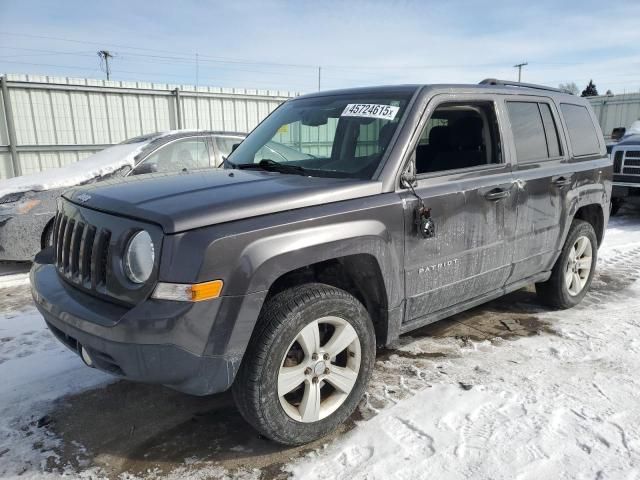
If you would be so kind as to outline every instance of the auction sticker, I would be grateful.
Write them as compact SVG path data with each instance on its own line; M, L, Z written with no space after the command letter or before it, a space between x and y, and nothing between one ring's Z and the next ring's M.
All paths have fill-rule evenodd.
M396 106L373 104L348 104L340 116L354 117L375 118L387 120L394 120L400 107Z

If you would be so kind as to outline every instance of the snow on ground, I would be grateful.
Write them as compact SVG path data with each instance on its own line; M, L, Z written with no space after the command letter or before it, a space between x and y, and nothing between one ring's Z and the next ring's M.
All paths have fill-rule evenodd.
M527 291L440 323L443 330L463 327L468 334L442 335L421 331L402 337L393 348L379 354L371 385L361 405L358 426L327 445L295 459L283 469L295 479L439 479L640 478L640 382L636 373L640 370L640 281L640 222L637 217L625 216L614 219L608 229L592 291L578 308L562 312L544 310ZM58 456L62 440L45 427L54 400L114 381L110 376L88 368L48 333L39 314L31 307L27 289L18 278L7 287L0 286L0 478L58 478L61 473L73 478L98 478L105 473L83 453L83 445L75 445L78 456L72 467ZM274 469L255 470L247 459L247 467L230 473L213 462L187 458L167 478L274 478ZM121 474L120 479L161 478L166 473L153 469L144 474ZM10 292L13 300L2 304L4 292Z
M582 305L569 311L537 313L538 319L549 324L555 333L533 336L515 341L450 341L445 343L428 338L415 341L406 336L398 342L398 353L447 352L443 359L411 360L405 371L397 365L398 386L377 385L390 406L319 453L313 453L286 468L295 478L334 479L514 479L571 478L607 479L640 478L640 346L640 285L633 280L640 274L640 231L636 220L624 219L612 223L601 252L600 277L594 283L593 292ZM398 401L388 392L409 391L408 399Z

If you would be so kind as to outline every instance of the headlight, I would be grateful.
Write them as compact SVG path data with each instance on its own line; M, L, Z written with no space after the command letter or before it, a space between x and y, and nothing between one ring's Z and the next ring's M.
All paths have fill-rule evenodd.
M148 280L153 269L155 256L153 241L150 236L146 231L142 230L135 234L130 240L127 247L124 259L124 268L126 276L134 283L143 283Z

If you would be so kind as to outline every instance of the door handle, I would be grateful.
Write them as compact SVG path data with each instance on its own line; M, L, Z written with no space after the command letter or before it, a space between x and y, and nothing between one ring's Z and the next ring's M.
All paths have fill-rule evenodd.
M496 201L510 196L510 191L506 189L496 188L493 189L484 194L484 197L488 200L492 201Z
M552 184L558 187L563 187L568 186L572 184L572 179L573 175L563 176L565 175L561 175L557 176L553 176L551 180Z

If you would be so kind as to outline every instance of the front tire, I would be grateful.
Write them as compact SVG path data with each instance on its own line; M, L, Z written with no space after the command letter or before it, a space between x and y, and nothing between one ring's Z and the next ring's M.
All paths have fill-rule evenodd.
M265 437L286 445L300 445L319 439L334 430L353 413L366 389L375 362L375 334L368 312L356 298L341 289L322 284L307 284L283 291L271 298L264 307L232 388L234 398L243 417Z
M536 284L536 291L540 299L545 303L553 307L564 309L570 308L578 304L587 293L593 277L597 260L597 240L595 232L591 224L582 220L573 220L565 244L557 261L552 270L552 274L547 282Z

